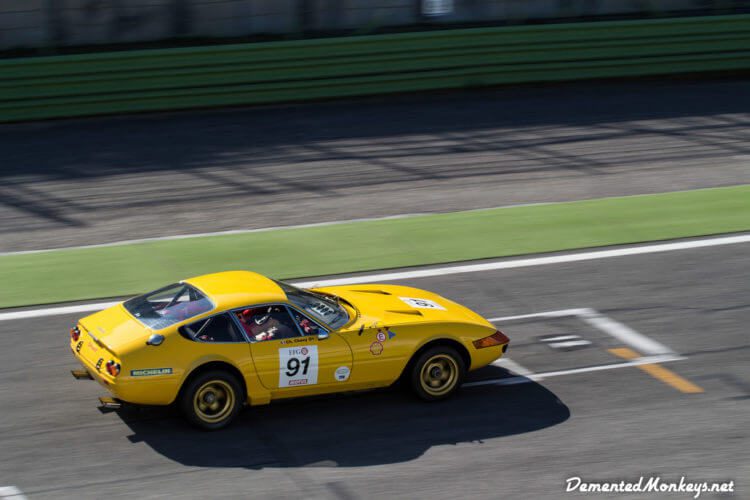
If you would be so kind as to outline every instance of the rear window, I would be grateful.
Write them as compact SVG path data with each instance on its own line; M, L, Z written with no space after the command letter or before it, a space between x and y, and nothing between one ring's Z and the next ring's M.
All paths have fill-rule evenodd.
M195 288L189 285L180 283L171 285L149 293L136 297L123 303L127 311L148 327L159 330L212 310L214 306L208 298Z

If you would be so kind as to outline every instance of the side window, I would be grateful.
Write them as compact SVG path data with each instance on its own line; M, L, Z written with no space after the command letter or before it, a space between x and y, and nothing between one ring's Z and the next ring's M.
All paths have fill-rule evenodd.
M221 314L184 326L184 333L193 340L204 342L243 342L244 340L242 336L231 319L227 314Z
M250 308L235 312L245 332L250 339L256 341L275 340L296 337L300 337L299 332L293 322L285 306L276 305Z
M317 335L322 332L327 331L321 327L315 322L309 318L307 316L292 308L289 308L292 314L295 322L298 326L303 335Z

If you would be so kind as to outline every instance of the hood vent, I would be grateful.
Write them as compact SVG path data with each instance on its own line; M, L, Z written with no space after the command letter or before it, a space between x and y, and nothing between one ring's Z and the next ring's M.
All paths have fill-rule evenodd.
M416 316L423 316L423 315L420 311L416 310L387 310L384 312L388 313L392 313L405 315Z
M360 293L376 294L380 295L384 295L388 296L393 295L390 293L382 290L372 289L359 289L355 290L351 290L349 291Z

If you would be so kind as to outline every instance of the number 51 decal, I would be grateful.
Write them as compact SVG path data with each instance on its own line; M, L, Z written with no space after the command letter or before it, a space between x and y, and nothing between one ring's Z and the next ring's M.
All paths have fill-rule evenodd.
M313 385L317 384L318 369L318 356L317 345L285 348L279 349L279 387L290 387L306 385Z

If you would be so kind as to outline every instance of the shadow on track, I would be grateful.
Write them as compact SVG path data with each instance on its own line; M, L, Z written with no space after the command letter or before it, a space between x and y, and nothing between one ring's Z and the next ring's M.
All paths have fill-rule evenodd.
M484 440L535 431L564 422L570 415L569 409L550 391L536 383L505 386L483 386L463 389L456 397L444 402L425 403L400 390L305 399L246 409L235 424L224 430L216 432L202 432L191 427L180 418L164 418L166 410L142 410L137 417L127 411L120 416L134 432L128 439L134 443L145 443L164 456L183 465L205 467L243 467L247 468L328 466L351 467L398 463L416 459L433 447L466 443L484 447ZM506 371L494 367L495 376L508 376Z
M108 222L127 212L140 211L144 218L170 218L169 234L207 231L211 224L197 230L191 220L178 230L173 225L190 211L212 220L208 212L223 213L223 200L243 199L235 208L260 227L280 224L277 215L260 224L255 208L302 199L314 203L365 188L387 191L401 189L405 182L461 182L468 186L497 181L499 176L519 182L540 177L565 179L573 175L606 175L626 168L646 168L663 162L676 163L726 156L750 155L744 131L748 128L749 90L743 79L694 81L662 79L631 82L582 82L356 99L299 105L140 115L1 127L0 212L9 214L0 226L0 235L67 227L77 231L92 224L91 214L109 210ZM145 230L139 225L121 230L120 235ZM303 223L296 218L283 224Z

